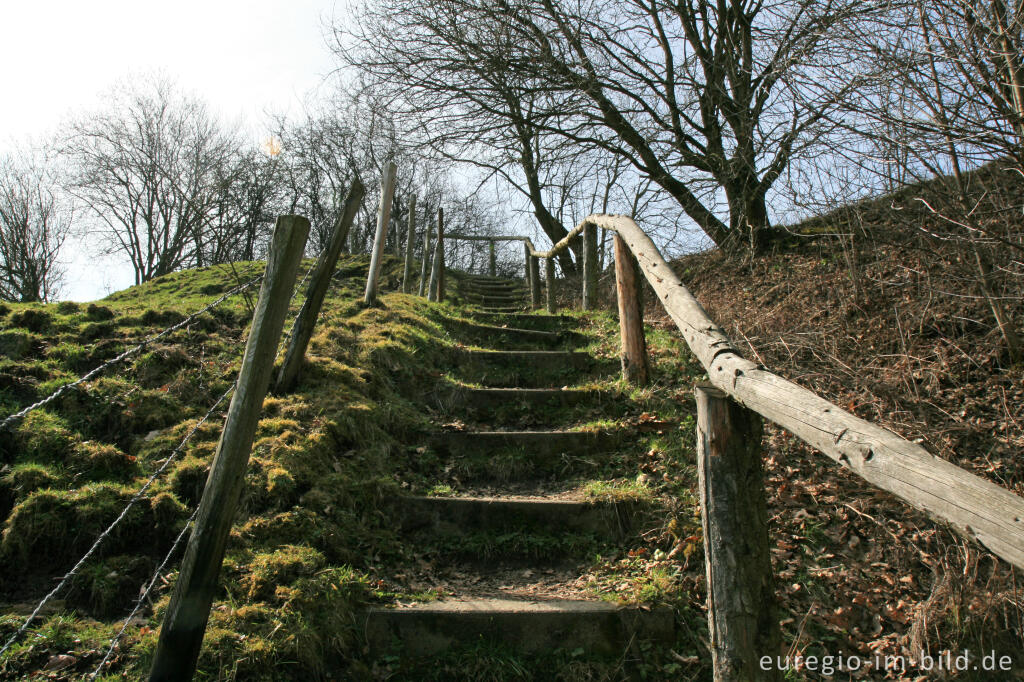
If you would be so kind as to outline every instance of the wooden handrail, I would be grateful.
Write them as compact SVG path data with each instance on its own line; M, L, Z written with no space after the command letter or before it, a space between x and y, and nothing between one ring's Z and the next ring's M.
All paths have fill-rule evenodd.
M1024 498L928 452L923 447L873 423L863 420L808 390L742 357L722 328L714 322L666 262L648 235L628 216L595 214L585 219L547 252L531 251L534 257L552 258L589 224L617 233L624 240L639 263L640 269L708 374L710 382L743 405L784 428L868 482L896 496L956 530L1014 566L1024 569Z

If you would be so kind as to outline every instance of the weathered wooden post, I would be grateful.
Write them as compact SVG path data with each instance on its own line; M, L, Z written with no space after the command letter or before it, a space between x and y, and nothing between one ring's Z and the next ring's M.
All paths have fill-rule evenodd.
M496 254L495 241L490 239L489 244L489 275L492 277L496 277Z
M372 252L364 299L365 305L372 305L376 302L378 280L381 267L394 195L397 168L395 162L391 161L385 169L382 180L382 188L375 237Z
M429 270L432 260L431 241L433 237L433 222L429 220L429 215L426 215L425 209L426 220L427 224L423 244L420 280L419 281L418 295L421 297L428 294L427 287Z
M344 202L342 211L335 225L328 247L319 257L311 276L306 298L292 328L285 359L278 373L274 387L274 392L279 394L291 390L298 378L308 346L334 271L335 266L365 192L364 186L359 180L355 179Z
M443 209L439 207L437 218L437 234L434 247L433 262L428 290L428 301L444 302L444 243L443 238L444 232L443 213Z
M595 225L589 223L584 226L583 235L584 246L583 253L583 277L582 310L591 310L597 308L598 276L597 229Z
M444 302L446 295L446 273L445 250L443 238L444 232L443 210L439 207L438 212L438 240L437 249L438 253L435 257L439 266L437 296L437 302Z
M637 262L625 241L616 233L615 238L615 265L617 296L621 341L620 356L623 376L626 381L637 386L644 386L648 383L649 369L643 323L642 305Z
M554 256L545 259L546 298L547 312L553 314L557 312L557 307L555 297L555 269Z
M531 308L535 310L541 308L541 288L539 266L539 258L535 256L530 255L528 261L530 272L530 280Z
M271 375L290 299L309 230L309 222L300 216L280 216L276 225L265 274L245 350L236 388L198 510L196 520L162 625L149 679L153 682L179 682L192 679L209 616L227 541L243 486L252 443Z
M532 290L531 270L530 266L531 256L531 251L528 243L524 241L523 243L524 257L524 285L527 290Z
M417 198L414 192L409 202L409 213L407 235L405 261L403 274L402 293L408 293L411 286L410 277L413 263L415 234L415 216L416 202Z
M708 619L714 678L715 682L743 682L781 679L781 672L774 663L779 650L780 639L770 558L761 450L762 420L758 415L735 402L724 392L709 384L699 384L695 389L698 416L696 450L708 593ZM759 662L763 656L771 656L773 664L765 671Z

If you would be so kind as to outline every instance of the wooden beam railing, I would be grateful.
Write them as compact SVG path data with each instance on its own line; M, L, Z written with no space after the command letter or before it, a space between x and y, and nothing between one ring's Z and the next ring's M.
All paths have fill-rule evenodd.
M621 238L637 261L641 272L682 334L683 338L706 370L711 383L741 405L784 428L853 473L949 526L1015 567L1024 568L1024 500L1007 489L964 470L887 429L860 418L808 390L742 357L721 327L715 323L666 262L648 235L630 217L598 214L589 216L547 252L531 251L532 257L553 258L590 224L612 232Z

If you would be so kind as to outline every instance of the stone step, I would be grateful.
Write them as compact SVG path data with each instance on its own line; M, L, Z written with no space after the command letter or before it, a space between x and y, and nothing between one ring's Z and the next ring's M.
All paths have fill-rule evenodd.
M537 456L550 456L588 454L607 450L618 444L617 434L594 431L450 431L436 434L431 440L431 446L438 451L450 454L481 453L492 454L500 450L516 449Z
M546 654L557 651L572 652L581 649L589 655L621 655L630 647L642 641L671 642L675 637L674 615L670 607L657 607L649 610L619 606L611 603L576 600L527 601L502 599L481 599L464 601L441 601L396 608L372 608L364 616L366 640L372 653L382 655L394 651L404 657L415 658L435 655L484 642L507 646L519 654Z
M514 533L525 535L535 531L545 534L573 532L578 533L591 533L603 539L626 538L633 534L634 519L645 506L633 500L615 503L546 497L452 497L410 496L393 500L402 530L408 532L427 532L433 536L463 536L472 531L484 531L490 533Z

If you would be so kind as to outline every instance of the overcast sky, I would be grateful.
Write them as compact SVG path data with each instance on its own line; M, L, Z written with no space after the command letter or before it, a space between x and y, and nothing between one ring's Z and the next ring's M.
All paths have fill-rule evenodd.
M129 74L161 71L208 102L214 111L228 119L243 118L252 126L258 126L267 108L276 112L298 111L305 96L319 86L335 64L323 40L323 28L335 14L335 0L176 0L172 2L151 2L144 0L0 0L0 24L5 28L0 47L0 89L4 101L0 109L0 153L27 139L41 139L52 133L66 116L101 105L101 94ZM80 255L77 262L71 262L65 298L88 301L131 284L131 274L111 265L109 272L98 275L95 263Z

